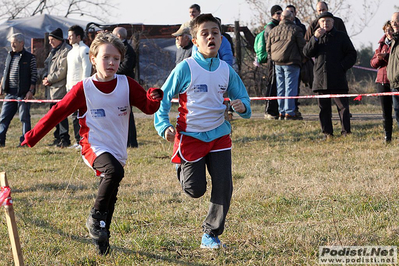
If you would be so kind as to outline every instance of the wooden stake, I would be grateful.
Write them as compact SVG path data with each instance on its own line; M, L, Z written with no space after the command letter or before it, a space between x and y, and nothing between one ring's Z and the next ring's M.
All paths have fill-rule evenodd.
M8 205L5 205L5 211L8 229L10 239L11 243L14 261L15 265L19 266L23 266L24 265L21 246L20 247L20 242L18 234L16 221L15 218L13 206L12 204ZM8 185L8 183L5 172L0 172L0 179L1 187L9 186Z

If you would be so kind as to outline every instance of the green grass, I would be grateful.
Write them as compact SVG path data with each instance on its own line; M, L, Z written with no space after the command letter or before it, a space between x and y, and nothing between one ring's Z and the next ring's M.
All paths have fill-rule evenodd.
M170 161L172 146L157 135L152 125L152 119L136 117L139 149L128 149L129 157L121 185L112 228L111 240L112 254L106 257L97 256L84 225L86 218L95 198L98 181L91 170L83 162L78 151L45 146L53 140L51 132L33 149L14 148L18 143L21 125L17 117L13 120L7 136L7 147L0 150L0 171L5 171L11 187L19 233L26 265L317 265L318 249L320 245L399 245L399 226L398 209L399 199L397 174L399 166L397 156L399 152L398 130L395 125L392 145L384 145L381 119L352 120L352 136L339 138L340 125L338 120L334 118L335 139L329 142L323 141L318 119L298 121L267 121L259 117L249 120L237 119L233 120L233 169L234 189L232 203L227 219L225 232L220 238L229 247L219 251L205 251L200 249L201 225L207 211L210 195L209 190L201 199L191 199L181 191L174 168ZM14 265L4 215L0 215L0 254L3 265ZM380 107L368 105L352 105L351 112L356 116L362 113L380 114ZM317 106L302 106L302 114L317 113ZM262 112L263 106L254 104L255 114ZM35 115L33 125L39 119Z

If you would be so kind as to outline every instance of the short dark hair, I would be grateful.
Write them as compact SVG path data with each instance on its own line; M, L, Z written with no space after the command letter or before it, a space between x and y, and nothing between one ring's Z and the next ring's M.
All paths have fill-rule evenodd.
M287 5L286 8L293 8L294 10L295 13L296 11L296 7L293 5Z
M199 5L197 4L192 4L189 8L189 9L193 9L193 8L197 10L201 13L201 10Z
M83 40L84 36L84 31L82 27L78 25L74 25L72 26L67 30L70 31L75 32L73 33L77 36L81 36L81 40Z
M329 9L327 3L324 1L318 1L318 3L321 3L325 5L327 10Z
M213 15L209 13L210 14L202 14L195 18L190 24L190 30L192 37L192 38L196 38L198 27L202 24L209 21L209 22L213 22L217 24L218 27L220 32L221 32L221 26L219 22Z

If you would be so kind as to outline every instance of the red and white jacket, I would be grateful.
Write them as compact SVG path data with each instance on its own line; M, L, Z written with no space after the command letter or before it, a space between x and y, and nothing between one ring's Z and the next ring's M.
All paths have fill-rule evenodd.
M384 41L386 41L386 37L385 35L379 40L379 45L370 61L370 64L373 68L378 69L377 76L375 82L378 83L385 84L389 84L389 81L387 77L387 68L389 57L389 55L391 47ZM385 53L386 55L384 59L380 60L377 55L380 53Z
M77 110L79 111L80 134L83 139L79 142L82 146L82 155L87 164L92 165L97 156L105 152L109 152L124 165L126 160L127 135L128 133L127 129L130 110L130 106L135 106L148 115L156 112L160 105L160 100L155 100L150 97L151 92L157 89L163 97L163 92L159 89L151 88L146 92L134 79L120 75L116 75L116 78L107 82L102 82L92 79L95 75L76 84L66 95L62 100L52 107L48 113L37 123L33 129L25 134L25 139L21 146L26 144L30 147L32 147L60 122Z

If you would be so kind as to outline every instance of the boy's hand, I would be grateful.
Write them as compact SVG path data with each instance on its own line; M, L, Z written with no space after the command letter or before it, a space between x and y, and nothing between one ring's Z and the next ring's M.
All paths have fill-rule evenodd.
M162 95L156 90L154 90L154 91L150 93L150 97L154 100L162 100Z
M230 104L236 112L240 113L244 113L246 111L246 107L245 106L240 99L238 99L231 101Z
M174 128L171 126L169 127L165 130L164 136L165 134L165 139L170 142L173 143L174 143L174 140L176 132Z

